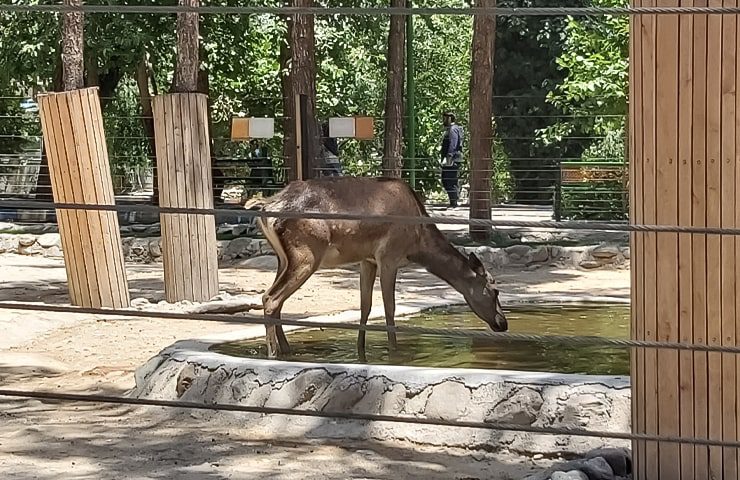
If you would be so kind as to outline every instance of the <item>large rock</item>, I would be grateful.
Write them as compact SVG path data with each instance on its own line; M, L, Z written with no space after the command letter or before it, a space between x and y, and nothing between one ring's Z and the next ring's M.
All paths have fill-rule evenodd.
M18 253L19 245L19 240L18 235L10 234L0 234L0 253Z
M41 247L46 248L57 247L61 247L61 236L57 233L47 233L38 237L37 242Z

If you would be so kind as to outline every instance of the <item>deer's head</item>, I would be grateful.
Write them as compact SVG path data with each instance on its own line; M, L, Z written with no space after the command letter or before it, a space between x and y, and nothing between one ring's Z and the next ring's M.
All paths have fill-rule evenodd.
M500 332L507 331L508 327L507 320L499 300L499 292L495 284L495 279L485 268L481 261L472 251L467 259L470 267L475 274L475 278L471 286L471 291L466 297L467 302L474 312L483 320L488 324L493 331Z

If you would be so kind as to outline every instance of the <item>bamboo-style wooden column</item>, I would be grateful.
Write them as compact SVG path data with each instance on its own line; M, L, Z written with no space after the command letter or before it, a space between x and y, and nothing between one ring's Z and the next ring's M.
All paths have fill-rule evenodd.
M740 177L737 91L740 74L737 54L739 38L737 15L634 15L631 20L630 49L630 191L631 221L644 224L674 224L688 226L737 227L740 223ZM740 238L730 236L659 233L635 233L631 235L632 255L632 337L638 339L735 346L740 332L740 264ZM714 353L699 353L662 349L633 349L632 378L633 430L637 433L676 435L732 441L738 439L740 399L738 392L740 356ZM636 441L633 445L636 480L738 479L738 449ZM707 0L650 2L635 0L632 6L707 6ZM737 6L736 0L725 2L710 1L708 6Z
M46 146L54 201L58 203L93 204L115 205L115 201L101 111L97 87L39 95L39 108L44 141ZM118 218L115 211L57 209L57 218L66 269L71 303L77 306L98 308L103 307L121 308L129 306L130 299L124 265Z
M154 97L152 103L155 125L155 135L160 207L213 209L212 180L207 115L207 95L195 93L174 93ZM170 302L186 300L195 301L207 301L218 294L218 273L215 219L213 215L160 213L166 299Z

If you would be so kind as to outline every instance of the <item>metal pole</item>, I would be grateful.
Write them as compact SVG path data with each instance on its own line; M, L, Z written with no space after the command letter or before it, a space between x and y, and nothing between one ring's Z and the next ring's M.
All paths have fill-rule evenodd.
M407 94L406 98L407 132L407 164L410 171L410 184L413 189L416 189L416 171L415 116L415 82L414 84L415 70L413 44L414 31L413 28L413 15L409 14L406 18L406 78ZM412 0L407 0L407 8L412 8Z

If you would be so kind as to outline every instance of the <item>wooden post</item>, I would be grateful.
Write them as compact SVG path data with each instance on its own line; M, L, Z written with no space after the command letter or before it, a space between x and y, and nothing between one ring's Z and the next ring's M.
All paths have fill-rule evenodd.
M153 97L153 107L160 202L160 207L195 208L213 209L211 164L209 152L209 145L206 95L195 93L174 93ZM206 301L218 294L218 274L215 220L213 215L160 213L166 300L170 302L186 300L195 301Z
M693 226L737 227L740 223L740 197L737 186L740 176L737 90L740 85L740 64L737 60L738 35L736 15L696 15L634 15L631 21L630 62L630 218L635 223ZM634 339L735 346L740 328L740 291L739 238L731 236L660 233L632 233L632 335ZM736 441L740 432L738 383L739 355L648 349L633 349L632 368L633 432ZM740 454L736 449L637 441L632 443L636 480L737 479ZM737 6L737 1L633 0L632 6Z
M46 147L54 201L60 203L115 205L105 136L97 87L59 93L51 93L38 96L41 124ZM94 211L57 209L57 217L72 305L97 308L103 307L116 308L128 307L130 302L117 214L113 211Z

